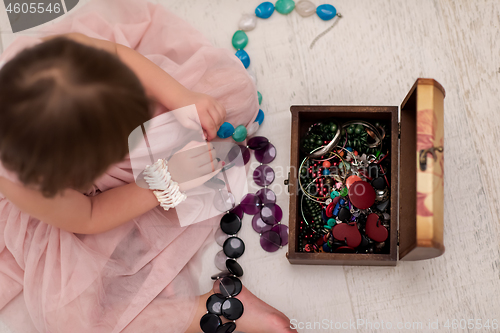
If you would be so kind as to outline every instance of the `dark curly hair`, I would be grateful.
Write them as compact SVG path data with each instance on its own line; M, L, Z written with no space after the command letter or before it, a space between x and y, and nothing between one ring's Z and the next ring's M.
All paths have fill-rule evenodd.
M0 70L0 160L5 168L16 173L22 183L36 188L49 198L67 188L85 190L113 164L123 160L128 152L128 137L131 131L151 118L152 103L136 75L114 54L76 42L64 37L56 37L20 52Z

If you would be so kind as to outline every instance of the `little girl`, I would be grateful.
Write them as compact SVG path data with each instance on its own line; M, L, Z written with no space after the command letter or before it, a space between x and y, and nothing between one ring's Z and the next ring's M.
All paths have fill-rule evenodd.
M135 185L128 154L127 138L131 131L156 115L195 103L206 138L214 140L218 128L225 121L246 126L255 120L258 109L256 89L241 63L231 52L211 46L199 32L160 6L135 0L129 1L94 1L50 28L51 35L43 38L19 37L0 57L0 183L0 307L3 321L11 325L12 331L67 332L200 332L199 322L206 310L205 303L211 292L198 296L194 279L201 249L211 242L218 218L181 228L172 211L164 212L152 191ZM237 323L237 330L244 332L292 332L288 318L244 289L238 296L246 309ZM167 123L162 131L166 150L176 147L180 138L171 137ZM197 156L192 172L210 163L212 151ZM9 322L9 315L24 313L28 321ZM202 212L204 207L192 207Z

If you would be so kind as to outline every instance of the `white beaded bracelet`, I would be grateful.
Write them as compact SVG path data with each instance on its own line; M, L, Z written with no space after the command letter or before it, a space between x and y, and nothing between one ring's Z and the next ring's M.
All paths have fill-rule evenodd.
M148 165L144 171L144 179L148 184L150 189L153 190L156 197L160 203L160 205L163 209L168 210L175 207L186 199L188 197L180 191L178 183L172 180L170 173L168 171L167 161L163 159L160 159L152 165Z

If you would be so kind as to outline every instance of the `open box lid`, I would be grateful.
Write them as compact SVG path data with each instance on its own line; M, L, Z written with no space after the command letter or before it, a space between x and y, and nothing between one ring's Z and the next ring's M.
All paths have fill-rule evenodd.
M403 260L419 260L437 257L444 253L443 236L443 168L444 127L443 108L445 93L444 89L435 79L424 79L420 78L415 83L402 103L400 110L400 156L399 179L399 258Z

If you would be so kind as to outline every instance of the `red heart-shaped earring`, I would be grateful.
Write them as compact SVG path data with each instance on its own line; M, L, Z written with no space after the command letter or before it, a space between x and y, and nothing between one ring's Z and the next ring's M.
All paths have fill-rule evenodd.
M376 242L382 242L386 240L388 236L388 231L386 227L382 225L381 221L380 223L380 218L377 214L373 213L368 216L365 228L366 234L369 238Z
M338 240L344 240L349 247L354 248L358 247L360 244L362 239L356 223L341 223L334 226L332 230L334 238Z

